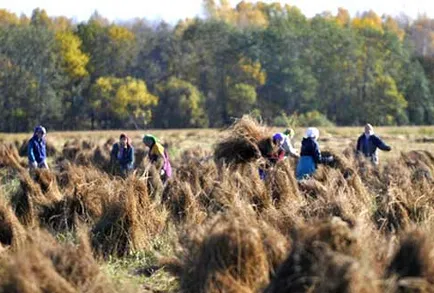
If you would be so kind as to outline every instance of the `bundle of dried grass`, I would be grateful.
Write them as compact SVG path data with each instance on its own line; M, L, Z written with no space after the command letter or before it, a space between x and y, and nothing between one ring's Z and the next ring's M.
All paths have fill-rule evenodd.
M353 253L354 237L344 222L337 219L331 222L323 224L319 226L310 226L296 230L294 236L294 240L292 244L292 250L289 256L279 268L275 277L264 292L270 293L289 292L331 292L379 292L374 280L369 278L361 269L357 260L351 256Z
M169 183L164 193L163 202L167 208L176 223L185 223L190 224L195 223L197 224L202 223L206 216L206 212L202 211L197 199L197 194L194 194L192 190L191 185L186 182L183 182L179 180L175 180Z
M12 145L0 144L0 168L6 168L4 167L12 168L19 171L23 171L24 169L24 163L22 163L18 155L16 148Z
M78 245L68 244L59 245L47 232L39 231L32 231L31 236L29 233L29 239L19 251L13 252L0 259L1 264L0 275L0 292L18 292L22 293L47 292L72 293L83 292L94 293L115 292L112 287L102 274L97 263L93 258L88 240L83 236L79 236Z
M432 292L434 285L433 247L431 242L425 234L419 231L413 231L405 235L404 235L397 250L385 272L385 277L392 281L392 288L389 292Z
M25 229L21 224L9 205L3 200L3 194L0 193L0 242L3 247L10 247L13 249L19 249L25 241L26 233Z
M229 134L220 142L214 147L214 157L217 162L222 162L228 164L235 164L249 162L253 161L261 157L261 153L266 149L272 146L269 137L271 137L270 131L265 127L261 125L255 120L246 115L234 123L229 129Z
M120 187L117 191L116 197L112 198L108 202L104 203L102 216L92 229L92 243L95 251L104 256L113 254L121 256L136 250L143 249L147 247L153 237L161 232L164 228L167 216L166 212L154 204L149 197L146 183L134 177L129 177Z
M300 200L300 194L297 181L295 175L293 168L289 160L285 160L278 163L273 169L269 171L270 176L267 176L266 181L267 186L270 191L271 196L275 205L278 206L287 202L292 202Z
M284 237L275 237L280 234L276 232L271 233L272 227L262 227L252 214L228 212L217 216L206 224L198 227L193 227L184 235L180 239L182 249L179 253L178 257L180 288L182 292L236 292L242 290L241 292L256 292L266 285L275 266L284 258L286 253L287 243Z

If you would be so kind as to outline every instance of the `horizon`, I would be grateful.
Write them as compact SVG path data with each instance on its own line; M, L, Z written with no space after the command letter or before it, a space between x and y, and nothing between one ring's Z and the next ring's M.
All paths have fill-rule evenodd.
M185 2L170 0L161 0L157 3L148 1L144 1L138 5L133 0L124 0L122 6L118 5L117 1L111 0L105 1L97 0L90 3L83 0L78 0L72 3L64 1L40 0L36 1L26 0L9 3L3 8L18 15L22 15L31 16L32 11L37 8L44 9L51 17L62 16L67 17L77 22L86 21L96 12L113 22L118 22L127 21L135 19L144 19L151 22L159 21L163 21L174 24L183 19L199 17L204 17L203 1L199 0L185 1ZM311 3L315 0L295 0L293 1L262 1L266 3L278 2L282 4L287 4L299 8L304 15L311 17L324 12L330 12L335 15L339 7L346 8L353 17L360 13L367 11L372 10L380 16L385 14L395 17L405 15L415 20L419 15L425 15L432 18L434 14L434 2L427 2L416 0L406 4L407 1L381 1L367 0L363 3L345 3L345 0L333 0L321 3ZM231 7L235 7L240 1L230 0ZM246 1L249 2L258 2L256 1Z

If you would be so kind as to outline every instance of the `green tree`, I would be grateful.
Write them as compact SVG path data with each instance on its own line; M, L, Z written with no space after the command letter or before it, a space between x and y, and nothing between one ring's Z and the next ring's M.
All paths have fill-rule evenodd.
M156 113L156 118L155 125L160 128L179 128L202 127L208 127L208 121L203 107L204 105L204 99L201 93L195 86L188 82L172 77L166 82L157 85L157 92L160 98L159 104Z
M409 83L407 87L406 95L408 102L408 115L409 119L412 123L420 125L427 124L434 124L434 97L430 89L430 85L429 81L426 76L422 67L418 61L417 62L412 63L410 69L407 74L409 79Z
M68 78L62 69L54 33L43 26L31 26L11 27L0 31L0 58L2 65L2 72L0 76L0 98L2 122L1 130L6 131L25 131L32 128L36 124L40 123L57 124L64 112L62 107L63 89Z

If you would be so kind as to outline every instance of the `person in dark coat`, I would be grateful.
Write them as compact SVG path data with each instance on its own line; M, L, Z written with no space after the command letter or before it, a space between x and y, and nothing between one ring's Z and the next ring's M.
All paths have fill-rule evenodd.
M362 154L366 157L370 159L374 164L378 164L379 162L378 154L377 149L385 151L391 151L391 147L382 141L374 132L372 125L366 123L364 133L358 138L357 142L357 146L356 148L357 152Z
M46 160L47 156L46 147L46 129L42 126L38 126L34 129L34 133L28 144L28 155L29 167L32 171L32 169L40 168L44 168L48 169L48 165Z
M120 136L119 142L114 144L112 148L111 155L111 160L113 164L117 164L120 168L121 174L123 176L127 176L134 168L134 146L133 148L130 138L126 134L122 133Z
M333 157L323 157L321 154L320 148L317 140L319 136L319 129L312 127L307 129L306 134L302 141L302 144L300 154L300 158L297 165L296 170L296 176L297 180L302 180L308 178L313 175L317 168L317 165L323 163L329 163L333 161Z

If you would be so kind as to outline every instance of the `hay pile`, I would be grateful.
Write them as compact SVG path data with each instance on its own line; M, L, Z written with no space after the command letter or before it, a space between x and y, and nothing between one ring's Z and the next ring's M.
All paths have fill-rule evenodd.
M226 137L218 143L216 145L214 149L214 157L217 162L229 164L236 164L250 162L254 161L260 158L262 154L266 154L268 149L272 149L273 147L271 140L272 132L267 128L248 116L243 116L240 120L236 121L229 129L229 132Z
M285 257L288 246L287 240L280 234L265 224L257 221L252 215L231 212L214 217L205 224L198 227L194 226L179 239L181 248L176 262L180 267L176 270L180 281L181 292L255 292L265 287L274 271L276 264L281 262Z
M20 171L24 170L24 167L25 163L21 161L21 160L16 149L14 145L8 144L10 145L4 144L0 144L0 168L11 168Z
M152 238L162 232L164 228L167 215L164 209L158 207L151 200L149 196L146 183L134 177L130 177L120 185L113 198L111 198L103 204L103 209L102 216L92 229L92 243L95 251L104 256L114 254L119 256L123 256L131 252L144 249L149 245Z
M46 232L35 230L28 234L28 239L18 251L11 252L0 259L0 292L18 292L22 293L47 292L75 293L82 292L95 293L114 292L111 285L101 272L97 263L94 259L88 241L84 236L79 236L78 245L68 244L60 244Z
M15 250L19 249L23 244L25 240L26 236L25 230L14 213L12 209L3 199L4 195L0 193L0 242L3 247L9 247Z

